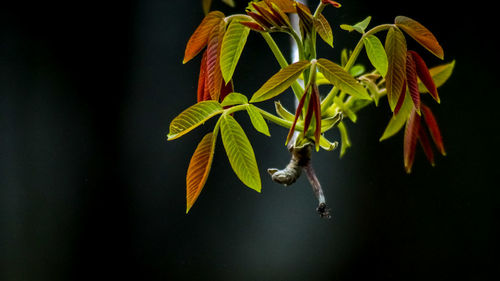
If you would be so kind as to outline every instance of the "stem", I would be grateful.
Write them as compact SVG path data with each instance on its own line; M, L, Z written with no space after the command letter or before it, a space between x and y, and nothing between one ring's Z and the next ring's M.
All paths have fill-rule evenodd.
M363 34L361 38L358 42L352 54L349 58L348 61L344 67L344 70L349 71L352 66L353 66L363 47L364 46L363 39L368 36L384 30L386 30L393 26L393 24L384 24L375 27ZM333 87L329 93L323 100L321 106L321 112L325 111L331 106L333 99L339 91L338 87Z
M286 120L272 114L260 108L256 107L264 118L280 126L287 128L291 128L294 122ZM295 130L303 130L303 126L299 124L296 124L295 128L297 129Z
M261 32L262 35L266 42L269 46L279 64L282 69L287 67L288 63L276 43L272 38L269 33L263 32ZM295 81L291 86L294 93L297 98L300 98L302 94L303 90L301 86L299 85L297 81Z

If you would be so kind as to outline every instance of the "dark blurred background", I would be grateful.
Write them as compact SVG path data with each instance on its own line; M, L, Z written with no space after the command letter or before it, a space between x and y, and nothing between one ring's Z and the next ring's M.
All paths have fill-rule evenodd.
M287 130L270 124L272 140L254 131L245 115L237 115L255 148L263 183L261 195L246 187L234 176L219 140L210 177L199 199L189 214L185 215L185 174L191 155L200 139L213 125L212 121L179 140L166 142L169 123L178 113L195 102L199 58L182 66L185 43L203 17L200 1L128 0L116 2L70 2L3 3L0 12L0 280L117 280L122 279L155 280L499 280L498 237L499 208L498 173L498 77L496 31L492 9L485 1L464 4L456 1L344 1L342 9L327 8L326 15L334 27L335 49L321 43L320 55L338 61L342 46L354 47L359 36L339 30L339 23L356 23L371 14L374 24L391 22L400 14L416 19L432 30L445 50L445 61L457 60L454 76L439 90L442 102L439 106L427 98L440 124L449 156L437 158L437 166L432 169L419 149L412 175L406 175L403 168L402 134L382 143L377 142L391 115L385 102L379 108L371 107L360 113L357 124L348 123L354 147L339 161L338 151L314 154L314 164L333 212L332 221L321 220L315 212L317 203L305 177L287 189L272 182L264 170L269 167L283 167L289 159L283 143ZM236 90L249 95L279 68L262 38L252 32L236 72ZM410 47L420 52L430 66L442 63L409 39ZM245 0L232 9L214 0L214 7L227 13L244 12ZM276 39L288 54L288 37L277 34ZM282 96L281 101L290 107L293 102Z

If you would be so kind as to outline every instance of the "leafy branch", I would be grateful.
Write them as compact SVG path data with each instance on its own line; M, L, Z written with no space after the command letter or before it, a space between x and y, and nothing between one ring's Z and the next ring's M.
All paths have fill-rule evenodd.
M440 99L437 89L451 76L455 61L429 69L424 61L416 51L407 49L405 33L439 59L444 59L443 49L430 31L415 20L402 16L396 17L394 23L378 25L366 31L371 22L371 16L353 25L341 24L340 28L346 31L359 33L361 37L353 50L343 49L339 63L317 56L317 35L329 46L334 47L332 26L322 13L328 6L340 8L340 4L331 0L321 0L314 12L301 3L289 0L250 1L245 14L225 15L218 11L208 12L187 43L183 63L188 62L202 52L197 93L197 102L178 115L170 124L168 140L177 139L212 118L219 116L212 132L205 135L197 146L189 164L186 180L187 213L200 195L210 171L219 132L232 169L244 185L261 192L261 178L253 148L245 132L233 115L243 110L249 117L254 128L265 136L271 136L266 120L289 130L285 143L291 154L291 160L284 169L267 169L274 181L286 185L293 184L304 170L310 182L319 204L317 210L322 217L330 217L323 189L313 169L311 159L313 148L331 151L338 147L338 142L330 142L324 134L333 129L339 130L341 145L340 154L341 158L351 145L346 118L355 123L359 111L373 103L376 107L385 96L393 114L379 141L395 136L405 125L403 150L405 170L410 173L413 165L417 142L421 145L429 162L434 166L435 160L432 143L443 156L445 151L440 130L431 109L423 101L427 93L439 104ZM245 94L235 92L233 77L251 30L261 34L281 68L248 98ZM276 115L264 110L256 104L276 98L285 92L290 87L299 103L294 113L275 101ZM272 37L277 32L288 34L297 43L300 60L290 64ZM356 63L364 48L373 69L366 71L365 67ZM297 14L299 18L299 30L295 30L290 23L289 14ZM318 85L331 85L330 91L322 99ZM377 36L385 31L387 36L383 44Z

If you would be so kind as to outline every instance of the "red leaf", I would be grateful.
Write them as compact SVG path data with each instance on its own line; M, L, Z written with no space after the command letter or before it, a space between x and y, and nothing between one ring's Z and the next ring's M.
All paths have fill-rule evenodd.
M313 89L314 105L315 118L316 122L315 135L315 139L316 149L318 152L319 148L321 133L321 107L319 95L319 90L316 84L314 84Z
M313 92L310 96L308 107L304 121L304 131L303 129L304 135L305 135L308 129L312 119L312 117L314 110L314 102L313 98L314 94Z
M222 102L226 96L230 93L234 92L233 84L232 81L229 81L226 85L223 81L222 84L220 94L220 102Z
M436 146L440 152L443 156L446 155L442 138L437 122L430 108L422 104L422 111L424 118L426 124L429 129L432 138Z
M440 99L438 93L437 88L435 84L427 66L425 62L420 56L419 54L413 51L409 51L412 55L416 68L417 74L420 79L427 89L433 98L439 103L440 103Z
M340 8L341 6L341 4L337 2L330 0L322 0L322 3L325 4L330 4L337 8Z
M265 30L262 26L255 22L243 21L239 22L239 23L255 31L262 32L260 31L265 31Z
M406 80L403 81L403 86L402 91L400 95L394 111L394 116L398 113L402 106L404 102L407 88L406 85Z
M286 143L287 145L292 136L295 130L295 127L298 119L301 114L302 110L308 90L308 88L307 86L300 100L295 113L295 117L292 125L289 132L286 141Z
M197 102L200 102L204 100L205 87L206 71L206 56L207 52L205 51L203 54L200 66L199 78L198 82L197 97Z
M207 52L207 77L208 87L210 94L211 100L219 100L220 91L223 79L222 78L222 74L220 68L220 51L225 31L225 25L224 21L220 21L219 25L215 26L211 32L210 38L208 43Z
M251 11L247 11L246 13L254 20L262 26L266 28L267 29L269 29L272 25L271 23L267 21L264 17L256 13Z
M418 88L418 83L416 67L411 51L407 53L406 62L406 79L408 88L417 113L420 114L420 94Z
M187 44L183 61L183 63L186 63L198 54L208 43L210 35L212 29L216 26L222 21L223 21L224 15L223 13L216 11L209 13L202 21L190 38Z
M428 160L433 167L435 165L434 158L434 153L433 153L429 137L424 126L420 126L419 131L419 138L418 136L419 141Z
M416 112L414 107L406 124L404 139L404 165L407 173L411 173L411 171L415 156L416 144L417 139L420 125L420 116Z
M252 3L252 5L257 12L263 17L267 20L266 21L270 23L274 26L281 26L279 17L276 17L272 12L268 10L264 7L256 3ZM262 3L267 6L268 5L263 2L260 3Z

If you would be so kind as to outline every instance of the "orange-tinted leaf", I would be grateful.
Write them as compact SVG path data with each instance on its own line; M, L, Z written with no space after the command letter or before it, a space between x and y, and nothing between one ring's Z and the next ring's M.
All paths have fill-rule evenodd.
M406 63L406 81L410 95L414 104L415 109L420 116L420 110L420 94L418 90L418 83L416 66L413 58L412 53L408 52L407 54Z
M274 3L282 12L287 13L292 13L296 12L296 10L294 4L295 1L291 0L265 0L265 1L268 5L272 3Z
M198 145L192 157L191 158L186 177L186 213L188 213L200 194L206 182L212 163L215 145L216 135L217 134L209 133L203 137L203 138Z
M255 22L243 21L239 22L239 23L251 29L252 30L261 32L266 30L259 24Z
M222 21L223 21L224 15L223 13L216 11L209 13L202 21L190 38L187 44L183 61L183 63L186 63L198 54L208 43L212 29L216 26Z
M404 102L407 88L406 84L406 80L404 80L402 90L395 108L394 111L394 116L396 116L401 108Z
M207 48L207 77L208 87L210 94L211 99L218 101L219 99L220 91L223 80L222 75L220 68L220 51L225 30L225 24L222 20L219 24L212 29L210 37Z
M424 118L426 124L429 129L432 138L436 146L442 155L446 155L446 154L439 127L438 126L437 122L430 108L423 104L422 105L422 111Z
M269 2L268 5L272 12L276 17L280 18L280 21L284 23L284 26L288 26L291 27L291 24L289 18L275 3Z
M425 86L433 98L439 103L440 103L440 99L438 93L437 88L432 77L430 72L426 64L419 54L413 51L409 51L412 55L416 68L417 74L420 79L420 80Z
M390 28L386 38L385 47L388 60L388 70L386 76L386 86L388 99L391 110L394 110L400 95L405 79L406 57L407 50L404 36L400 30L396 28Z
M442 48L433 34L426 28L418 22L410 18L403 16L397 16L395 19L395 23L398 27L402 29L415 40L429 51L440 59L444 59L444 53Z
M330 4L335 7L338 8L342 7L341 6L341 4L337 2L330 0L322 0L322 3L325 4Z
M416 144L418 136L420 124L420 115L417 114L414 108L413 108L409 118L406 124L405 134L404 139L404 165L407 173L411 173L412 166L414 161L416 148Z
M434 153L432 149L429 137L424 126L420 126L419 131L419 138L418 136L419 141L428 160L433 167L435 165L434 158Z
M198 81L197 98L197 102L203 101L204 99L205 90L206 70L206 56L207 52L205 51L203 54L200 66L199 78Z
M258 13L269 23L273 26L280 26L280 19L274 15L273 15L271 11L267 9L267 4L266 6L265 2L259 2L257 3L253 2L251 4Z

